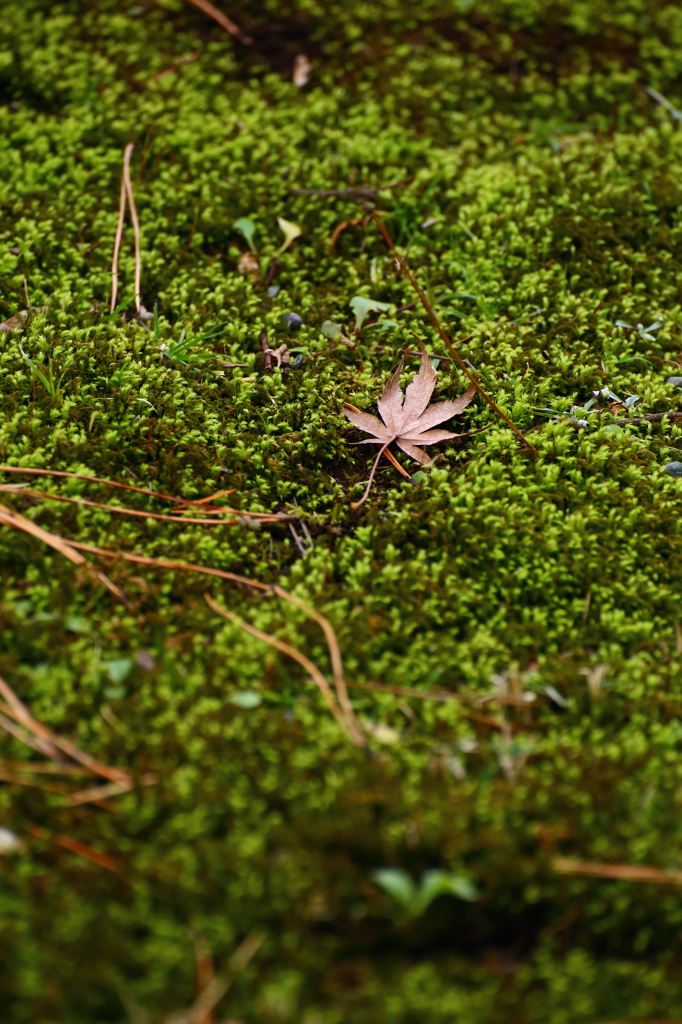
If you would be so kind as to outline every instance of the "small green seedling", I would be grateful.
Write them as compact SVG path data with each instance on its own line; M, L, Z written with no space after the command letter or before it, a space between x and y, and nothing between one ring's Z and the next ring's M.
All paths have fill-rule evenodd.
M53 359L49 358L47 367L34 362L20 347L20 352L34 375L46 390L51 399L61 405L63 400L63 394L60 385L63 378L64 374L61 375L58 381L55 381L53 371Z
M207 333L188 338L184 329L178 342L169 345L161 342L159 349L161 357L187 365L191 362L200 362L209 359L213 353L203 351L190 351L193 346L220 336L225 333L225 330L220 330L213 333Z
M407 872L400 869L384 868L375 871L371 879L402 905L410 917L416 917L422 914L438 895L448 894L469 902L478 900L478 892L471 882L461 874L435 869L424 872L418 885Z
M656 337L650 332L659 330L664 322L662 317L658 317L652 324L645 328L641 323L634 325L628 323L621 320L616 320L614 325L632 330L636 330L640 337L644 339L654 341Z
M302 234L302 228L299 226L279 216L277 219L279 226L285 237L284 242L278 251L283 253L292 243L292 242Z
M238 231L243 236L252 252L257 252L254 244L254 236L258 226L249 218L244 217L238 219L233 225L234 229Z
M381 302L361 296L355 296L349 303L351 309L355 315L356 319L354 329L356 334L359 334L368 315L373 312L386 312L391 308L391 304Z

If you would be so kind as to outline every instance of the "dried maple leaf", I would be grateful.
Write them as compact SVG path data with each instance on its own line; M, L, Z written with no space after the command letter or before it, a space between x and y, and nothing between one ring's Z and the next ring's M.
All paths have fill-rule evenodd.
M348 408L344 408L345 415L355 426L372 435L372 439L358 442L362 444L378 444L382 446L374 462L365 493L352 507L358 507L367 499L379 459L394 440L400 449L422 466L431 460L418 446L429 445L461 436L450 431L429 429L462 412L475 396L476 389L472 388L457 399L428 406L436 384L436 373L421 341L419 341L422 354L422 363L419 371L408 386L404 398L400 386L401 363L388 384L377 404L383 422L373 415Z

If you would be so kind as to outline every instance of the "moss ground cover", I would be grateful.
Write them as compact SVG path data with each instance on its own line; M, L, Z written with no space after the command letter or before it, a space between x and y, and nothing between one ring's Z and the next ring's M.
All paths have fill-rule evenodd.
M126 604L36 538L1 527L1 673L40 720L107 763L160 779L101 806L65 806L63 794L0 782L0 824L21 838L21 850L0 857L0 991L7 1024L152 1024L193 1001L198 985L193 935L201 933L221 970L244 937L262 932L265 941L219 1005L216 1019L314 1024L426 1021L430 1024L578 1024L682 1017L682 897L675 886L560 875L554 858L681 868L682 684L680 480L664 467L682 458L682 431L674 419L615 422L682 409L675 374L682 374L681 137L677 121L645 88L682 102L682 12L671 3L402 2L237 2L227 11L254 40L247 48L182 0L3 3L0 36L0 312L3 320L32 305L26 326L0 334L1 463L87 474L195 500L228 489L232 508L292 514L298 543L286 523L202 525L118 516L104 510L5 492L0 500L60 536L103 547L210 566L281 585L328 616L339 638L349 682L473 695L527 692L528 705L436 702L355 687L351 698L373 753L351 747L300 667L210 611L203 593L327 667L323 634L307 615L271 595L179 572L102 561ZM373 457L343 416L344 401L369 412L416 332L435 356L446 353L380 234L352 198L296 191L379 188L374 204L483 385L538 449L534 457L479 399L461 417L472 438L431 448L435 462L409 482L384 462L368 502L355 512ZM155 323L107 315L123 147L133 140L132 178L142 231L142 300ZM444 894L413 916L372 878L381 869L451 872L475 886L475 901ZM77 480L2 474L47 493L168 513L163 501ZM469 387L465 375L441 358L435 400L453 399ZM132 231L125 227L118 292L133 307ZM119 861L112 873L53 841L63 834ZM388 305L353 334L355 296ZM291 362L265 370L261 332L273 348L288 345ZM241 217L250 219L260 274L248 269ZM304 89L290 82L297 53L314 64ZM27 759L26 746L2 734L2 759ZM303 229L284 251L278 216ZM339 325L354 347L330 340L325 320Z

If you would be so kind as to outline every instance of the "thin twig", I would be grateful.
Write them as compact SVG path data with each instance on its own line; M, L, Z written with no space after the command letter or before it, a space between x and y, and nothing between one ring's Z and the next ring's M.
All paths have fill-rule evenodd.
M393 467L404 477L412 482L412 477L402 466L398 461L388 447L384 452L384 454Z
M537 455L537 451L520 430L487 393L481 385L477 377L468 367L450 340L445 330L432 307L429 300L403 256L398 251L391 237L376 210L372 210L371 215L389 247L394 254L401 268L415 289L431 321L454 360L465 374L484 400L496 414L502 418L524 443L530 451Z
M138 316L141 310L140 290L141 286L141 252L140 229L130 174L130 160L135 143L130 141L125 148L123 166L123 181L130 209L134 235L135 257L134 298L136 310Z
M278 258L275 258L272 263L269 267L267 273L265 283L266 287L270 286L276 274L279 267L280 261Z
M30 723L23 720L7 705L0 701L0 711L19 721L36 736L52 742L72 758L90 769L93 773L117 782L127 782L130 778L130 774L126 771L108 766L103 764L88 754L79 750L74 744L58 735L31 717Z
M128 792L134 788L135 782L132 778L125 782L114 782L81 790L70 795L66 802L66 806L74 806L90 802L98 802L108 798ZM154 773L147 773L138 780L138 784L144 786L155 785L158 781L158 776Z
M113 314L116 308L118 291L118 263L124 224L126 205L126 191L124 174L122 173L121 180L119 206L119 213L115 238L111 272L112 278L111 300L110 307L110 314Z
M444 691L422 691L410 687L392 686L386 684L366 682L367 683L348 681L348 686L382 692L401 697L412 697L425 700L430 700L442 702L470 702L476 699L463 697Z
M300 519L299 524L304 534L309 545L309 549L312 550L315 546L314 542L307 525L305 520Z
M35 750L48 756L53 756L51 753L52 746L47 744L46 742L34 736L29 732L0 714L0 727L21 742ZM60 758L64 756L59 751Z
M68 794L68 787L62 782L56 782L35 777L31 775L23 774L17 774L0 767L0 781L12 785L25 786L40 789L47 792L56 793L60 795Z
M43 774L54 774L78 777L89 776L93 775L91 769L78 765L73 765L69 763L52 764L40 761L30 761L0 760L0 768L9 771L19 771Z
M208 0L187 0L193 5L218 23L230 34L239 41L245 45L250 45L252 42L251 38L244 34L240 28Z
M366 500L369 494L379 460L383 454L387 451L389 445L394 438L391 438L391 440L382 445L374 461L365 491L360 499L356 502L351 503L350 507L354 510L360 507Z
M499 704L517 706L528 708L530 703L522 699L517 699L492 693L477 695L458 694L447 691L427 691L409 687L394 686L373 682L364 682L348 681L347 686L382 692L403 697L408 697L441 702L451 702L469 704L482 704L492 702Z

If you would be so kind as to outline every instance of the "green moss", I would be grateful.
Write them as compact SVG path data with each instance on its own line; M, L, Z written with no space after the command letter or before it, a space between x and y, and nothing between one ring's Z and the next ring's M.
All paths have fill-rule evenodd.
M486 694L503 673L536 696L532 706L499 711L517 732L490 729L491 709L352 690L360 721L401 738L370 758L350 747L298 667L207 610L203 591L327 665L323 636L313 621L280 601L199 577L119 563L107 571L126 594L125 605L36 539L2 528L2 673L39 718L106 762L160 775L160 784L115 799L115 810L65 806L57 793L0 783L0 823L23 837L23 852L0 857L0 993L7 1023L122 1024L140 1003L153 1022L193 1000L196 986L192 930L202 931L221 968L246 934L262 929L266 941L219 1009L248 1023L583 1024L680 1016L682 906L675 890L648 884L558 876L553 856L680 868L681 800L680 481L663 469L682 449L679 420L620 427L585 410L586 428L568 414L606 387L647 414L679 408L679 392L668 379L682 364L680 269L682 142L676 122L643 91L651 85L679 105L682 14L670 3L480 3L234 3L228 12L255 40L245 49L181 0L146 3L4 4L0 50L0 320L32 304L29 326L0 337L1 462L79 472L193 498L232 488L235 508L300 514L315 542L304 558L285 526L167 524L11 493L2 499L53 532L91 544L200 563L283 584L329 616L339 636L350 681ZM377 197L385 221L489 391L538 448L533 458L482 402L467 409L468 443L441 446L417 487L383 466L368 504L354 514L371 463L341 415L344 400L370 411L414 331L438 354L442 347L410 289L371 223L351 225L329 246L336 225L363 216L352 200L299 194L294 190L389 186ZM107 314L123 146L134 140L133 181L142 230L142 302L158 309L157 331ZM412 921L370 879L383 866L464 871L482 893L471 905L443 895ZM251 218L263 277L283 244L278 216L302 226L302 237L278 258L276 297L238 265L247 244L234 222ZM352 328L354 295L390 304L391 326L365 326L354 347L334 346L320 331L325 319ZM42 493L121 503L121 492L81 481L31 478ZM122 861L118 876L51 842L62 833ZM266 328L272 349L286 341L301 365L265 373L259 335ZM126 225L120 268L121 297L133 299L133 235ZM455 397L466 377L443 360L436 395ZM290 84L293 57L304 51L314 63L309 87ZM239 688L261 693L260 706L242 709L227 698ZM4 737L2 758L26 758L26 747ZM160 513L164 503L137 494L129 504ZM650 334L614 324L650 324L661 315L664 326ZM197 59L156 80L155 74L198 50ZM304 320L296 333L283 324L290 311ZM194 343L169 359L182 337Z

